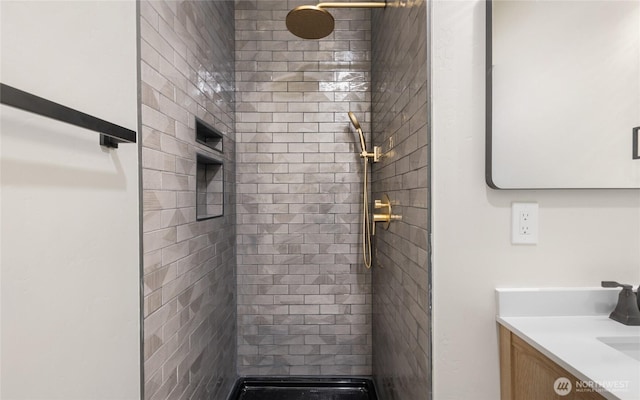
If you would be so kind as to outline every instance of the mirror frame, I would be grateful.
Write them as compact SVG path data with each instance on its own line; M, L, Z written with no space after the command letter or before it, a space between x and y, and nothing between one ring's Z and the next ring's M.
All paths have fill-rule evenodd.
M486 138L485 143L485 180L488 186L494 189L501 189L493 181L492 158L492 149L493 145L492 126L493 99L492 94L493 87L492 74L493 59L492 38L492 33L493 23L492 12L493 8L492 4L492 0L486 0L486 14L485 19L486 23L485 40L486 51L485 56L485 82L486 86L485 91L485 134Z
M490 188L498 190L580 190L603 189L626 190L636 190L640 189L640 182L638 186L622 187L537 187L533 188L529 187L512 187L506 188L497 186L493 180L493 169L492 165L493 153L493 135L492 130L493 122L492 118L493 110L493 47L492 43L493 27L493 0L486 0L485 31L485 139L485 182ZM632 128L631 140L632 144L632 159L640 159L640 126Z

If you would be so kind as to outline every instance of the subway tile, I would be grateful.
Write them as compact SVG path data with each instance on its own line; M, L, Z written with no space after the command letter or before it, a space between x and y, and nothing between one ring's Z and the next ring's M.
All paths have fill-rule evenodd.
M320 354L331 354L335 355L344 354L351 354L352 352L352 346L348 345L320 345Z
M270 315L275 317L277 315L288 315L289 309L290 308L286 305L259 305L258 308L259 313L263 315Z
M284 325L262 325L258 326L258 331L260 335L286 335L288 332L288 326Z
M274 284L299 285L304 283L304 275L273 275ZM302 303L304 297L300 297L300 303Z
M289 289L291 294L303 295L312 294L319 294L320 290L319 285L289 285Z
M269 315L241 315L239 318L239 322L243 324L254 325L273 325L273 316ZM274 340L269 336L251 335L249 336L253 338L252 343L256 344L260 343L265 342L265 340L270 343ZM254 338L260 338L259 340ZM270 340L267 339L271 338Z
M299 325L304 323L304 316L302 315L291 315L277 314L279 315L274 315L274 324L283 325Z
M335 316L333 315L306 315L304 318L305 324L310 325L333 325L336 323ZM320 333L325 334L334 334L337 332L327 332L320 326ZM350 332L345 332L348 333Z
M282 91L284 92L272 92L271 95L272 101L277 102L283 102L287 103L292 102L303 102L303 93L299 92L288 92Z
M311 345L299 344L289 345L289 353L295 355L305 355L320 354L321 349L321 345ZM297 336L304 338L303 334Z
M143 248L145 252L149 252L155 250L161 249L167 246L174 244L176 241L176 228L169 228L161 230L154 231L143 234Z
M279 345L275 344L277 345L265 345L259 346L259 354L266 355L284 355L289 354L289 350L287 346Z
M286 350L275 347L263 349L265 353L274 352L273 358L242 357L240 371L264 374L283 371L289 374L323 373L324 361L340 354L365 357L342 359L345 364L363 361L362 371L371 371L366 339L356 353L350 353L351 344L338 345L336 336L358 336L345 328L356 322L365 331L371 326L368 319L345 319L333 329L337 317L354 310L371 313L365 304L348 304L361 298L344 298L341 305L335 297L360 289L358 278L348 279L343 276L352 276L350 264L358 262L358 214L351 214L359 208L360 197L348 194L353 190L360 191L360 160L353 154L356 140L350 131L346 112L349 108L366 114L360 119L369 133L370 81L368 13L357 10L340 10L344 15L338 19L338 29L350 30L349 20L355 16L365 21L357 26L364 30L352 36L344 32L344 41L299 41L274 22L284 18L288 7L281 7L267 15L258 9L273 10L258 2L237 2L237 49L247 53L239 53L236 65L237 85L239 89L237 123L239 142L238 170L256 176L258 172L261 178L240 178L240 184L252 182L255 186L241 186L237 231L273 235L269 242L239 240L239 257L249 269L239 273L238 283L243 275L253 275L265 268L264 273L272 272L273 282L263 285L250 285L257 290L251 295L282 293L273 295L273 304L260 305L263 311L283 312L284 308L265 307L288 307L288 315L269 314L288 327L287 334L270 332L268 328L258 327L266 337L279 337L277 344L295 340ZM238 328L239 338L256 333L254 327L240 324ZM320 355L320 345L325 346L326 358L305 359L302 355ZM272 259L256 258L259 247L262 252L273 253ZM263 207L258 201L258 195L270 195ZM300 337L319 344L299 344ZM342 283L336 283L335 273L343 274ZM269 270L270 266L286 266L286 270ZM350 373L354 369L341 369L330 372ZM253 33L258 24L265 34ZM286 144L285 149L271 144ZM352 102L339 105L336 101ZM250 298L241 297L240 303Z
M303 155L301 154L275 154L273 157L273 162L278 163L290 163L290 168L296 164L297 163L302 163L303 161ZM291 171L294 172L296 171Z
M304 300L305 304L335 304L336 299L334 295L305 295L305 296Z
M287 294L289 295L274 295L273 300L274 304L300 305L304 304L304 295ZM290 306L289 310L290 314L304 314L304 312L298 312L305 309L291 308Z
M142 158L143 176L150 177L150 170L164 171L160 179L163 190L145 189L143 193L143 208L146 214L153 212L160 216L160 226L172 226L171 230L147 231L144 270L149 271L157 270L156 265L168 264L168 268L188 274L170 279L168 273L162 280L161 288L147 295L144 303L157 308L159 292L167 303L145 317L145 330L162 328L166 334L174 334L169 342L163 344L145 363L145 372L158 379L148 386L147 398L164 398L178 393L197 393L190 382L197 383L210 372L201 367L193 368L196 359L206 363L227 363L226 369L233 370L233 358L218 359L216 355L205 355L203 343L210 341L223 348L235 342L235 332L201 328L189 322L189 313L200 319L204 310L213 309L207 302L203 303L204 270L200 254L204 255L213 248L206 242L206 238L224 243L219 235L197 236L214 227L213 222L191 223L195 218L192 174L195 164L192 160L194 148L192 140L193 112L211 122L212 118L206 114L205 106L213 113L230 112L232 108L221 103L209 103L200 94L193 98L186 95L191 89L189 79L196 77L193 73L199 66L189 67L184 62L193 62L197 59L185 53L196 49L192 44L182 45L182 41L189 36L204 44L213 31L199 32L194 23L186 20L195 17L196 13L184 12L180 3L149 2L141 7L141 19L153 22L142 29L141 61L143 88L143 111ZM206 258L225 265L216 267L229 269L232 265L228 256L212 258L209 254ZM215 308L223 320L236 313L234 308ZM177 310L178 300L181 307L188 307L168 318L158 318L164 310ZM205 3L192 3L189 7L204 9L212 5ZM184 341L178 338L178 331L181 338L190 338L195 347L187 348ZM220 120L227 124L234 118L219 114ZM176 374L179 370L190 370L194 375ZM227 7L223 14L233 15L232 8ZM228 389L233 379L227 378L224 385ZM195 100L205 102L199 110L196 105ZM224 10L225 6L215 5L216 12ZM233 286L225 285L224 292L232 290ZM182 29L181 22L187 22L187 29ZM232 30L232 25L227 24L225 29ZM233 60L233 52L226 55Z
M313 335L318 335L319 333L319 325L289 325L289 333L292 334Z
M316 344L316 345L337 344L337 339L338 335L305 335L305 344L311 345Z
M338 319L336 319L336 322L341 321L343 314L350 312L350 305L328 304L326 305L320 305L320 314L326 315L329 314L339 314ZM349 321L349 324L357 322ZM341 323L343 322L338 322Z
M336 335L336 343L344 345L362 345L367 344L368 340L368 335L361 334L359 335Z
M274 280L274 284L276 284L276 277L283 276L278 274L287 274L289 269L287 265L259 265L256 271L259 274L264 274L272 276Z

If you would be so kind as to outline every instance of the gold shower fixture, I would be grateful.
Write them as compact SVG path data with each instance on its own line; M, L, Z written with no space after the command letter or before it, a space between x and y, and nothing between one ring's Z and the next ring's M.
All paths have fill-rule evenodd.
M392 202L389 198L387 194L384 194L382 200L376 199L374 203L374 208L382 211L379 213L374 213L373 225L372 229L373 231L373 235L375 235L375 223L380 222L384 223L384 228L388 229L391 222L398 220L402 220L402 215L392 214Z
M335 22L333 16L325 9L330 8L384 8L388 5L386 2L324 2L313 5L303 5L295 8L288 13L286 17L286 25L288 30L295 35L304 39L320 39L326 37L334 30Z
M373 146L373 152L367 152L366 147L365 139L360 125L354 113L349 110L348 115L354 127L359 135L361 150L360 157L364 158L366 161L370 159L375 163L379 162L382 157L382 148L379 146Z

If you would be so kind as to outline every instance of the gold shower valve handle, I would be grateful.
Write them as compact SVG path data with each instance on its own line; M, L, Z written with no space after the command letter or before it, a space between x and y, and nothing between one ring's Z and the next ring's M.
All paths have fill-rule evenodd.
M375 209L379 209L385 207L390 207L390 204L386 202L384 204L382 200L376 199L374 203L374 207Z
M401 215L392 214L392 204L387 194L384 194L382 200L374 200L374 209L382 209L380 213L374 213L373 218L374 225L373 230L375 233L375 222L381 222L385 223L384 229L388 229L391 221L399 220L403 219Z

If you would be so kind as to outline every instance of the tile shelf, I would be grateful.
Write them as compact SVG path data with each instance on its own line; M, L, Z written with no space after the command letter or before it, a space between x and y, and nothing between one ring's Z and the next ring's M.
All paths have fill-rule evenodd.
M196 155L196 220L204 220L222 216L224 212L224 162L210 154L204 154L199 151ZM195 118L196 127L195 141L220 154L223 153L223 137L222 133L205 122L198 118Z
M197 152L196 157L196 220L203 220L222 216L224 212L224 165L222 161Z
M213 150L223 153L223 137L222 133L205 122L197 118L196 119L196 142L197 142Z

